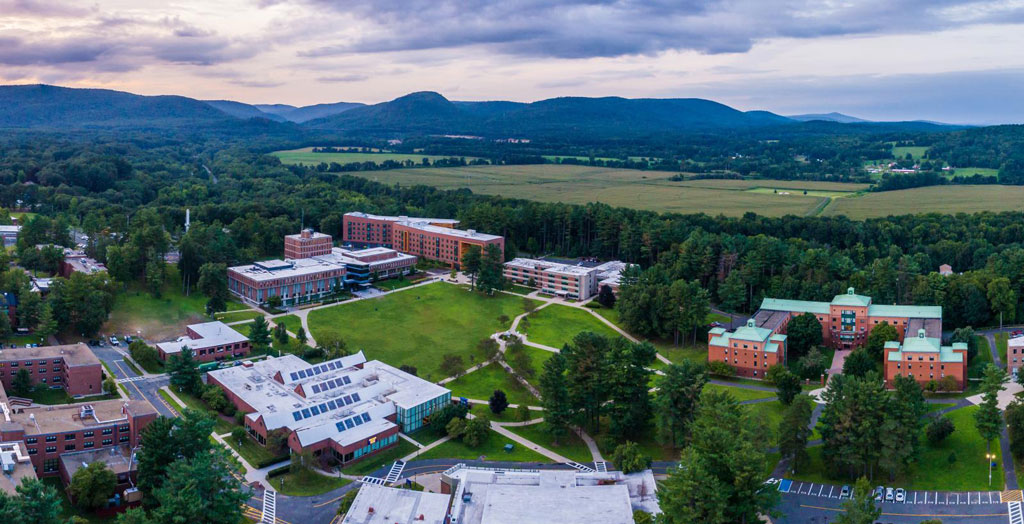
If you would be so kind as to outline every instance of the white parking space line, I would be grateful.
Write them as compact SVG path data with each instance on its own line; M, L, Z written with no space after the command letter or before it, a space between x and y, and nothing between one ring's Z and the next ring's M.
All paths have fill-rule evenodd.
M807 494L810 494L813 487L814 483L811 483L809 487L808 488Z
M956 493L957 503L958 505L962 503L960 501L960 497L959 493Z
M835 486L830 486L830 491L828 495L829 498L832 498L832 494Z
M917 494L915 491L914 496L914 504L918 503L917 502Z
M823 492L824 485L821 485L819 489L818 496L820 497L822 494L822 490Z

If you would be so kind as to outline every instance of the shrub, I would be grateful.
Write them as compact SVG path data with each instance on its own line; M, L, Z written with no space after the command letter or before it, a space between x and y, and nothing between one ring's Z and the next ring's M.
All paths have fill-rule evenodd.
M951 435L955 430L955 426L948 418L939 416L934 418L926 427L926 435L930 443L937 444L941 442Z
M524 403L519 405L516 409L516 421L524 422L531 419L531 414L529 409L527 405Z
M955 463L957 460L957 456L954 450L953 452L951 452L948 458L948 462L951 464Z
M324 350L320 348L308 348L303 351L303 358L306 360L316 359L324 356Z
M635 473L649 468L652 461L651 457L644 455L637 443L631 441L627 441L615 447L611 459L614 465L624 473Z
M442 361L439 369L447 376L457 376L461 375L465 368L463 360L461 356L453 354L446 354L442 356Z
M447 426L450 421L455 418L465 418L469 408L460 404L449 404L430 415L429 424L430 429L437 435L447 435Z
M735 369L728 364L722 361L710 361L708 364L708 370L710 374L722 376L735 376Z

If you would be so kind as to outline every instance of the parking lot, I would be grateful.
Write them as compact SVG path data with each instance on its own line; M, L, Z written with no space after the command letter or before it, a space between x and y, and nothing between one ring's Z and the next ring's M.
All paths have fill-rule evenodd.
M998 491L947 492L939 491L906 491L906 498L904 502L887 501L886 504L923 504L936 505L1001 504L1009 501ZM842 486L816 483L793 481L784 479L778 482L778 490L783 493L790 493L830 499L839 499Z

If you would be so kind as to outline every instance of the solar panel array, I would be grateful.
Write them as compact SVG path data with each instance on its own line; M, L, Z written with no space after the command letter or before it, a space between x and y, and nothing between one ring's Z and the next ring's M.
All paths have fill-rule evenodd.
M313 385L311 389L314 394L317 394L352 383L350 378L348 375Z
M332 361L327 363L314 366L310 368L290 373L290 378L292 382L300 379L309 378L330 370L343 369L340 362Z
M351 417L337 423L336 427L340 433L347 429L351 429L357 426L370 421L370 416L367 412Z
M352 393L351 395L347 395L299 410L293 412L292 414L295 421L301 421L301 420L329 412L349 405L361 401L359 393Z

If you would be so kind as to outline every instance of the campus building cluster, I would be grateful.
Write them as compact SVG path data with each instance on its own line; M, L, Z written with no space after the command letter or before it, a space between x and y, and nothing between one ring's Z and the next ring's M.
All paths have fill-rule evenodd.
M258 262L247 265L230 267L227 272L229 291L247 303L264 304L270 297L279 296L285 306L318 300L347 287L367 287L372 280L406 274L416 265L417 257L382 247L353 250L333 247L332 236L305 229L299 234L285 236L285 258Z
M620 472L583 472L572 470L541 470L480 468L457 464L441 475L441 494L363 484L341 524L444 524L448 523L469 524L633 524L633 510L659 514L654 477L650 470L638 474L626 475Z
M727 362L741 376L762 377L771 365L785 363L787 359L786 329L791 318L807 313L813 314L822 326L823 344L839 350L851 350L864 345L871 330L883 322L896 327L898 339L887 344L885 350L885 379L890 382L897 373L912 376L920 382L925 383L952 375L962 388L966 381L966 346L941 346L942 311L940 306L885 305L872 303L871 297L856 294L852 287L846 293L835 296L831 302L788 300L765 298L759 309L746 325L730 333L722 328L710 329L708 336L708 360Z
M538 259L516 258L504 264L503 275L510 282L539 289L544 293L575 299L585 299L597 294L603 286L608 286L617 294L622 273L629 265L619 261L600 263L589 261L582 261L571 263Z
M431 414L452 401L449 390L378 361L367 361L362 352L317 364L310 364L293 354L209 372L208 382L222 388L231 402L245 414L245 428L254 439L265 445L270 433L280 430L287 431L289 448L295 452L310 450L317 456L326 455L341 464L347 464L396 445L400 432L409 433L420 429Z
M243 357L250 353L251 347L249 339L219 320L205 323L188 325L186 335L175 340L157 344L158 357L164 362L172 355L180 353L184 347L191 350L194 360L205 362Z
M110 465L117 476L119 487L125 487L134 471L130 450L139 444L142 429L158 416L155 409L145 400L99 400L79 404L48 406L33 406L30 400L8 395L14 376L21 370L28 371L33 384L63 389L70 395L79 397L102 394L102 365L85 344L23 348L0 352L0 367L3 387L0 391L0 460L5 474L0 476L0 489L13 493L21 478L58 476L68 484L75 471L84 464L101 461Z
M457 267L461 264L464 253L471 245L483 250L489 245L495 245L504 253L504 237L470 230L456 229L459 220L375 215L359 212L349 212L343 216L343 241L351 245L389 248L407 254Z

